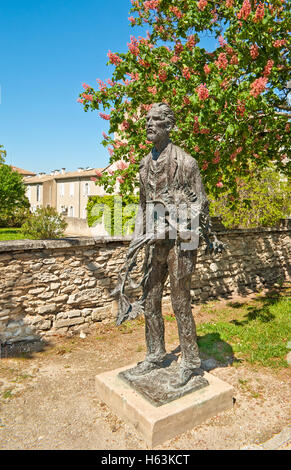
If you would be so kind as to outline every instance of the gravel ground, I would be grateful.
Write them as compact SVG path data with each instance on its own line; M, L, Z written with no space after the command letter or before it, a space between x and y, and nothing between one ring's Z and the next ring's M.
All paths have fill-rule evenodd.
M6 357L8 350L3 348L0 363L0 449L21 449L112 450L119 449L128 450L149 449L132 427L115 416L105 404L99 401L95 391L95 375L99 373L117 368L143 360L145 353L143 325L137 325L132 329L117 330L114 326L97 324L84 339L78 336L70 338L54 338L40 351L25 352L27 347L20 346L14 357ZM247 446L264 443L287 427L290 417L290 369L284 369L277 372L244 364L232 364L221 366L207 361L209 371L235 388L233 407L189 431L155 448L176 450L191 449L203 450L212 449L240 449ZM174 350L178 347L176 324L168 321L166 325L168 351ZM284 445L288 449L288 441Z

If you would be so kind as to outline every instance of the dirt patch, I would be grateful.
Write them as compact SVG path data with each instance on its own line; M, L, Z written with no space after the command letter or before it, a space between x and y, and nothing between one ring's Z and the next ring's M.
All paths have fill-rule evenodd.
M113 325L96 325L86 337L54 338L49 345L35 345L35 350L29 350L27 345L19 345L14 357L4 357L8 350L2 350L2 357L0 361L0 449L100 449L106 450L123 449L148 449L146 445L133 428L115 416L105 404L99 401L95 391L95 375L99 373L135 363L144 359L145 353L144 330L143 321L139 320L117 328ZM249 444L264 442L287 425L289 420L290 386L290 369L284 369L273 371L233 361L223 364L219 364L207 357L203 357L204 363L208 365L209 371L235 388L233 408L210 419L201 425L155 448L158 449L238 449ZM179 346L176 323L171 316L171 312L166 313L166 333L167 351L176 353L179 357ZM200 306L193 310L198 323L205 320L212 315ZM218 310L223 307L223 303L216 302L215 306ZM239 302L243 299L233 299L232 302Z

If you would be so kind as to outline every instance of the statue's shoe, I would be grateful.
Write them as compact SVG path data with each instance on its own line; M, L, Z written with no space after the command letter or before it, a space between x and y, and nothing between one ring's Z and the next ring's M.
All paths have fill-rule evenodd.
M179 375L179 381L173 386L176 388L182 387L188 383L190 379L194 376L202 376L204 375L204 371L200 368L190 369L188 369L184 368L186 369L181 369Z
M162 362L150 362L146 360L142 362L137 364L137 366L130 370L130 375L133 376L140 376L145 375L153 370L155 370L160 368L163 366Z

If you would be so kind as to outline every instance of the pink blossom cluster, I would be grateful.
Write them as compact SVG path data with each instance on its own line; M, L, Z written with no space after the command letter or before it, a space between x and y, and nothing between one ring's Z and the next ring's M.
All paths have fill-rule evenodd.
M232 47L227 44L226 43L224 47L226 52L226 53L230 55L231 57L234 53L234 51Z
M96 175L98 178L102 177L102 171L97 169L95 171Z
M206 7L208 3L208 1L206 0L199 0L197 5L199 10L203 11Z
M238 65L239 61L238 56L234 54L231 58L230 63L232 65Z
M264 16L264 5L261 1L257 7L253 21L256 23L262 20Z
M220 69L226 69L227 65L228 65L228 61L227 57L225 53L220 53L217 60L215 62L216 66Z
M104 92L107 88L106 82L105 84L101 79L96 79L97 82L99 86L99 90L102 92Z
M92 102L93 101L93 97L92 95L83 93L82 96L84 99Z
M141 66L145 68L149 68L150 66L150 64L144 60L140 58L139 57L138 62Z
M194 120L193 131L195 133L199 133L200 129L199 119L198 116L194 116Z
M113 144L113 146L115 149L128 145L124 142L120 141L115 141Z
M220 160L220 154L218 150L217 150L214 152L215 158L212 159L212 163L214 164L218 164Z
M84 84L83 82L82 87L86 90L91 87L87 84L85 82Z
M179 19L182 18L183 14L182 13L177 6L172 6L168 9Z
M132 25L135 25L136 21L136 20L133 16L129 16L131 17L128 17L128 19Z
M165 34L165 28L161 25L155 24L154 27L154 29L162 35L164 32Z
M159 78L161 82L165 82L167 78L167 71L164 69L160 69L158 73Z
M109 77L106 81L109 86L113 87L116 83L111 80Z
M268 60L263 72L263 75L266 79L270 74L274 64L274 62L271 58L270 60Z
M204 171L207 170L208 166L209 166L209 162L205 161L204 160L202 167L202 168Z
M198 93L198 98L202 101L206 100L209 96L209 90L207 88L205 82L204 84L200 84L196 89L197 95Z
M125 131L129 129L130 125L129 121L125 120L124 120L121 125L121 129Z
M218 39L220 46L223 47L227 44L225 40L221 34Z
M217 187L222 188L224 186L222 182L220 180L216 185Z
M139 43L137 39L135 37L131 36L131 42L129 43L127 43L127 45L131 53L136 56L139 54Z
M107 55L109 58L109 60L112 64L117 65L122 62L124 61L115 53L113 53L109 50L108 54Z
M228 77L226 78L222 81L220 85L222 87L220 88L227 89L229 85L229 79Z
M196 40L194 35L190 35L187 37L187 41L186 44L187 48L192 49L194 46L195 48Z
M286 40L284 39L280 40L278 40L274 41L273 45L275 48L279 48L286 45Z
M191 78L191 72L189 67L184 67L182 71L182 74L185 79L188 80Z
M172 63L176 63L180 60L179 56L175 55L173 57L172 55L171 61Z
M109 137L103 130L102 135L105 140L107 140L109 139Z
M252 46L250 48L250 54L252 58L252 59L256 59L259 55L259 49L257 45L258 44L252 44Z
M207 76L209 73L211 73L211 69L209 65L207 64L205 64L204 67L204 71Z
M127 169L129 167L129 163L127 162L123 162L125 161L122 160L118 161L116 165L117 169L122 171L123 170Z
M261 77L257 79L251 84L251 89L250 94L255 97L255 98L265 90L268 80L266 77Z
M106 120L110 120L110 115L102 113L101 111L99 114L99 115L102 119Z
M127 75L129 75L131 79L131 81L135 81L139 80L139 74L137 73L127 73Z
M208 128L202 128L200 131L201 134L209 134L210 133L210 129Z
M177 42L175 45L174 50L176 55L179 55L183 50L183 44L182 46L181 42Z
M147 90L154 95L158 94L157 93L157 89L156 86L152 86L154 87L148 87Z
M234 0L226 0L226 6L227 8L231 8L233 6Z
M236 113L241 117L243 117L245 113L245 103L239 100L238 99L238 103L236 109Z
M249 0L244 0L242 7L240 11L237 16L240 20L241 19L247 20L247 19L251 12L251 4Z
M83 104L84 103L84 99L79 98L78 97L77 102Z
M160 0L146 0L148 1L144 1L143 4L144 9L147 11L151 9L153 10L157 10L159 6L160 2Z

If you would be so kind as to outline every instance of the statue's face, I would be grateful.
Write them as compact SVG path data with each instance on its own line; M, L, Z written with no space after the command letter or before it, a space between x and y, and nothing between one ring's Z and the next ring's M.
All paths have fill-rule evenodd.
M171 129L169 122L164 118L162 111L157 108L153 108L149 112L146 118L146 125L147 139L154 143L158 143L163 141L169 137L169 133Z

